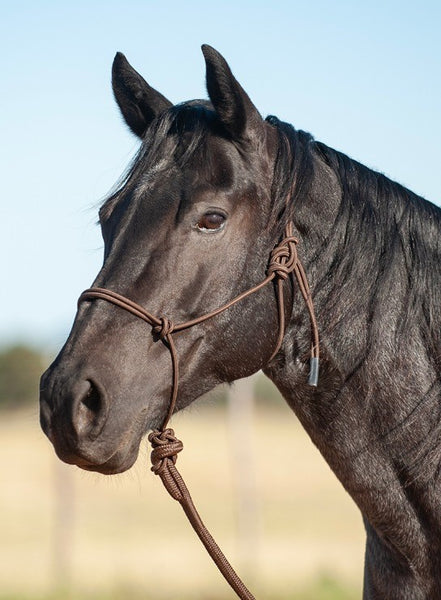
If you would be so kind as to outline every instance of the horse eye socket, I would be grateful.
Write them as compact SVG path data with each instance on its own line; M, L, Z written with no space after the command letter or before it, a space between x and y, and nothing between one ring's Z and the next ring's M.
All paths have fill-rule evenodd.
M211 213L207 213L202 216L197 223L197 228L202 231L207 231L205 230L214 231L219 230L224 224L227 218L222 214L213 212Z

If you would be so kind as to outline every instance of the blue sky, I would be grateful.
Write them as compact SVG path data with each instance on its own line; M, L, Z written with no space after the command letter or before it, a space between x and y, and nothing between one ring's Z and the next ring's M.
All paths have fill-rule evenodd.
M0 26L1 67L0 164L2 180L0 245L3 283L0 294L0 344L16 339L27 339L56 348L62 343L72 321L79 292L90 285L102 261L102 245L99 230L95 225L97 206L122 173L138 145L123 124L113 100L110 85L110 68L115 52L120 49L151 84L174 102L206 96L201 43L210 43L225 55L236 75L262 113L276 115L373 168L379 170L435 203L441 203L440 167L441 45L439 30L441 7L440 1L405 2L288 1L182 2L124 1L29 2L3 2Z

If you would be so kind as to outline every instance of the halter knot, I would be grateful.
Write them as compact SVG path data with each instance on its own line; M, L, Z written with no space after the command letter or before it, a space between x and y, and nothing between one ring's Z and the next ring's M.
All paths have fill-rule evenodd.
M183 445L182 441L178 440L175 435L173 429L168 428L162 431L154 430L149 434L148 439L152 446L151 459L152 465L151 470L156 474L161 474L169 465L169 461L174 465L177 459L177 454L183 450Z
M298 261L297 250L296 246L298 242L297 238L293 236L288 236L283 239L278 246L275 247L271 253L269 265L267 271L268 275L274 274L282 280L286 280L288 276L295 268Z
M165 316L159 316L160 324L156 325L152 328L153 333L158 336L161 340L165 339L168 335L172 333L175 327L172 321Z

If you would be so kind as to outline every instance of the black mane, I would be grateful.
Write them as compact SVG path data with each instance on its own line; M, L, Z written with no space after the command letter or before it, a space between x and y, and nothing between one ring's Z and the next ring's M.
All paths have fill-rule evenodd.
M360 289L360 293L368 293L371 298L371 314L374 321L381 303L393 301L388 295L390 289L386 282L389 278L396 279L398 269L403 272L406 285L406 303L402 306L400 330L396 333L401 335L415 321L416 313L422 314L426 327L428 349L431 356L438 356L441 345L441 333L438 328L441 316L441 284L439 266L441 254L441 209L399 184L317 141L314 146L319 155L338 177L342 191L342 199L336 221L340 224L340 238L334 239L333 244L339 244L339 255L341 259L329 275L342 290L353 273L354 255L358 254L357 261L363 270L360 274L360 282L369 280L370 269L375 270L371 289Z
M308 194L313 176L313 156L317 156L327 164L337 177L341 188L341 202L332 233L316 250L317 258L324 253L335 256L337 245L339 261L318 285L324 286L331 277L336 286L342 289L353 274L355 254L359 254L361 269L360 282L369 280L369 272L371 267L376 269L373 289L362 291L372 296L372 315L375 319L375 303L391 270L397 268L397 260L406 272L408 288L407 303L403 311L400 332L408 328L417 311L422 311L428 328L428 343L434 348L441 348L441 332L431 323L439 323L441 315L441 286L439 260L441 256L441 209L397 183L320 142L314 141L312 136L270 116L266 120L277 129L279 136L279 148L275 170L273 190L274 216L280 221L280 233L288 220L294 220L298 202ZM372 256L376 257L379 262L372 263Z
M174 105L155 119L147 130L140 147L128 168L109 197L103 204L100 210L100 218L105 219L107 214L111 211L120 198L122 191L128 191L131 186L136 186L142 179L142 175L148 167L155 167L161 170L169 167L169 161L164 161L164 156L175 159L179 167L183 168L194 155L204 147L209 133L220 133L222 129L210 102L203 100L194 100ZM166 144L166 152L163 151Z
M402 383L411 395L417 391L423 372L430 382L417 407L416 413L430 403L435 395L440 393L439 374L441 370L441 277L440 267L441 251L441 209L397 183L333 149L274 117L267 120L277 128L280 140L274 180L274 213L280 221L280 235L288 219L296 221L296 212L307 197L313 174L313 155L325 163L336 176L341 190L341 201L334 222L312 258L312 263L319 261L331 265L314 284L314 294L326 298L321 316L322 335L337 336L348 349L349 378L358 377L365 381L364 370L376 368L391 369L409 360L409 356L420 343L419 352L408 375L409 381ZM409 459L408 476L422 480L432 475L434 463L440 462L441 418L416 452ZM408 426L407 420L392 433L384 423L384 443L392 443L404 427ZM367 410L377 411L376 397L382 398L380 391L372 389L371 406L368 394L365 399ZM384 347L377 341L393 336L385 345L392 344L398 348L395 354L384 355ZM360 332L365 327L367 338L357 349L356 339L361 342ZM360 324L359 315L368 313L368 324ZM390 331L385 330L385 314L390 314L388 320ZM320 215L310 214L310 220L320 219Z

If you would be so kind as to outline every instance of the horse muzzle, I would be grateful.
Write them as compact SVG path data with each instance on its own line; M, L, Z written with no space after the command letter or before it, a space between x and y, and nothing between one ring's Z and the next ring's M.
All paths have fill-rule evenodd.
M86 470L110 474L122 472L130 468L136 460L138 454L140 441L145 430L140 418L131 420L133 424L124 426L121 420L111 419L109 409L110 403L106 392L93 376L77 379L73 382L55 369L50 368L42 375L40 387L40 421L42 429L53 445L58 457L66 463L75 465Z

